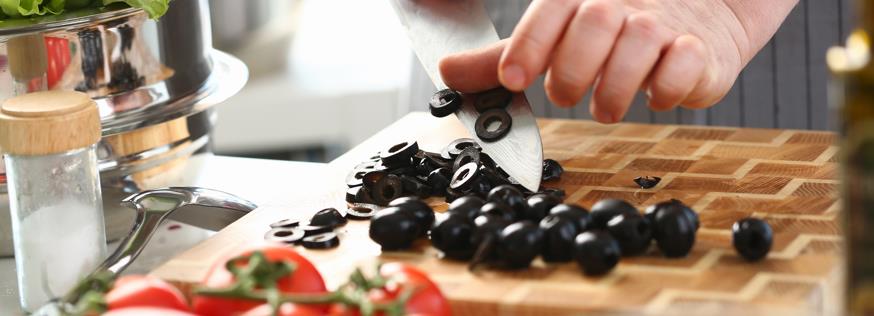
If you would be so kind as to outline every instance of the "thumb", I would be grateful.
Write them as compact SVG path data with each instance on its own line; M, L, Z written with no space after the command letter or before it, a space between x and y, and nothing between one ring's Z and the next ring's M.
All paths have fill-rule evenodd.
M478 92L494 88L500 85L498 78L498 62L507 43L506 39L488 46L446 56L440 62L439 67L443 81L451 88L459 91L471 93Z

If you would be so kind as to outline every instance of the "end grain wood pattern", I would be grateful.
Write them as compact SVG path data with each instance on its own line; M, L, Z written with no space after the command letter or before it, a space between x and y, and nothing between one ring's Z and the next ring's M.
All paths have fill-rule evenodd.
M411 251L384 253L367 236L367 222L353 222L346 226L339 249L325 251L299 250L316 264L331 287L339 284L353 267L381 261L404 261L426 270L450 300L457 315L545 315L591 313L621 313L670 315L743 314L828 314L841 306L837 295L841 272L842 241L838 207L834 134L825 132L635 124L602 125L586 121L540 120L545 157L559 160L567 171L559 181L543 184L549 187L559 187L567 190L567 201L588 207L603 198L624 198L642 209L648 205L675 197L691 205L700 215L701 225L694 248L688 258L664 259L654 246L643 256L623 259L614 271L603 277L584 277L574 263L548 265L538 260L529 270L468 272L466 264L438 259L438 253L424 241ZM256 211L203 244L156 270L154 274L184 285L201 279L209 258L216 258L215 253L260 239L268 223L288 216L292 211L314 213L313 203L305 203L309 209L291 210L264 209ZM435 121L421 115L410 115L332 163L332 167L348 167L404 137L418 137L423 148L434 151L457 137L466 136L454 120ZM731 225L737 220L750 215L766 219L775 231L774 247L766 260L756 263L744 262L731 246ZM639 189L631 179L639 175L659 176L663 179L654 189ZM325 201L342 199L339 188ZM439 212L446 209L444 202L433 201ZM413 133L407 128L418 127Z

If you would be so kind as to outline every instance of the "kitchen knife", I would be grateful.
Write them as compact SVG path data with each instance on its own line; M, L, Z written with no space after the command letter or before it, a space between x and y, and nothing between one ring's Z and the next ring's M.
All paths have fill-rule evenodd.
M390 0L402 25L405 27L415 53L438 90L447 88L441 77L439 70L439 62L445 55L485 46L497 42L499 38L481 0ZM517 93L513 98L507 109L512 118L512 126L508 134L498 141L486 142L475 135L475 122L479 114L475 109L473 103L474 97L465 97L462 107L455 114L486 153L490 155L504 171L526 188L535 192L539 189L542 172L542 145L539 131L530 106L524 93Z

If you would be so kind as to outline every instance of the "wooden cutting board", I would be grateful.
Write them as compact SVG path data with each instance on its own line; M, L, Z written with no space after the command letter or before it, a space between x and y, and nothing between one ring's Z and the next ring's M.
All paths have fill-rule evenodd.
M608 276L593 278L583 276L575 264L546 265L538 260L529 270L512 272L496 271L468 272L464 264L440 260L427 243L409 252L383 253L367 236L367 222L353 222L346 226L340 248L319 251L299 249L317 265L331 287L340 284L354 267L372 265L376 260L409 262L426 270L442 289L458 315L506 314L512 315L576 314L582 312L606 313L695 314L819 314L836 312L841 306L839 289L842 275L842 241L839 216L836 135L825 132L634 124L603 125L588 121L540 120L545 157L559 160L566 170L560 181L544 185L566 189L569 201L588 207L602 198L624 198L641 208L672 197L688 203L700 214L701 226L691 255L682 259L661 258L654 246L646 256L624 259ZM226 254L260 242L270 223L283 218L305 217L326 206L343 206L344 180L346 172L359 162L390 145L404 139L416 139L425 150L437 151L452 140L467 134L455 119L435 119L421 113L408 115L332 163L328 184L288 190L311 190L312 198L281 206L264 206L152 272L185 288L201 280L211 263ZM730 225L738 219L751 215L766 219L775 231L774 247L766 260L750 264L738 258L731 245ZM662 177L662 182L653 189L638 189L631 179L643 175Z

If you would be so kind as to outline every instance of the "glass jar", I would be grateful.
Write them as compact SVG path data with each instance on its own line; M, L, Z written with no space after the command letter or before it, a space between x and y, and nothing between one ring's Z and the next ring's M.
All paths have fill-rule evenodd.
M23 95L7 100L0 108L0 145L4 153L12 222L15 255L21 306L26 311L34 311L54 297L61 296L99 265L106 255L106 246L96 149L96 143L100 138L100 124L96 106L87 95L77 92L49 91Z

